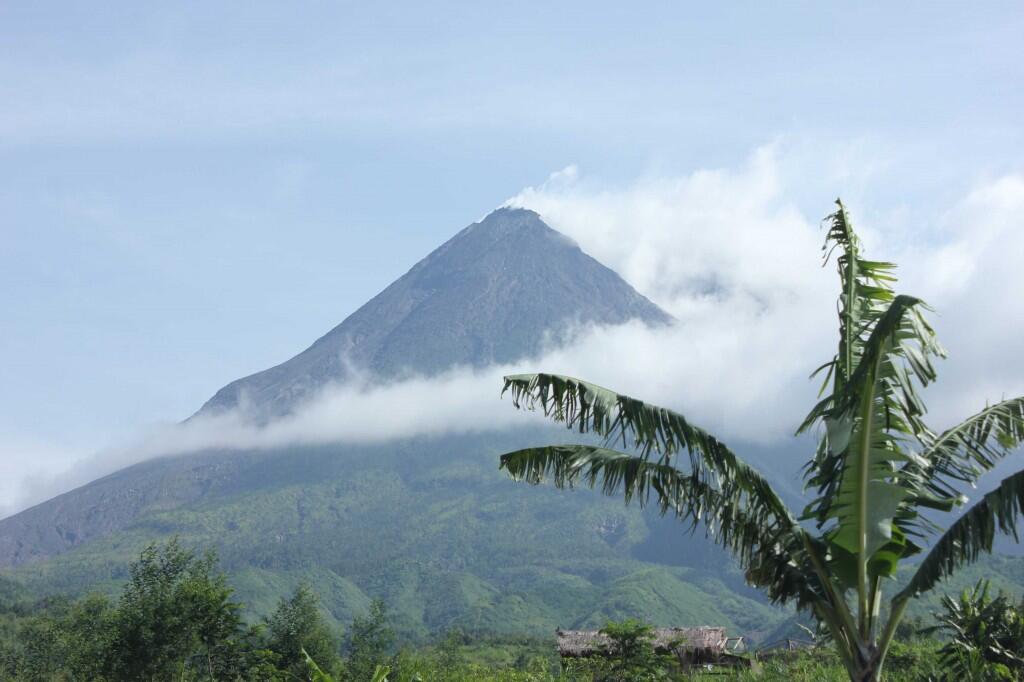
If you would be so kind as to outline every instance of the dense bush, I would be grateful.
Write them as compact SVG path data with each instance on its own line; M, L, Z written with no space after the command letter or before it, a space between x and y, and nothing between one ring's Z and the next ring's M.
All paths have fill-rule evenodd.
M979 680L1014 680L1024 678L1024 602L1013 601L1008 594L1000 593L994 598L989 596L990 586L987 581L979 581L973 590L964 590L958 599L947 595L942 600L943 611L936 616L939 623L934 629L944 632L950 639L940 650L942 664L962 679Z

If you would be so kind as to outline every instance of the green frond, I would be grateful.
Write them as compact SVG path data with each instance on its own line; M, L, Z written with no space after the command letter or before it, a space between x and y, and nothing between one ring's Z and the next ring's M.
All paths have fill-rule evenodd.
M918 419L926 410L915 388L914 380L923 387L935 380L936 374L930 358L944 356L945 352L938 343L933 330L920 312L926 306L921 300L910 296L901 295L894 298L872 326L870 335L861 343L857 366L843 383L813 407L797 430L797 434L805 432L816 424L840 417L854 410L868 384L867 379L870 372L876 381L885 382L880 394L884 401L887 426L896 426L909 435L919 431L924 427ZM840 450L846 442L832 443L832 450Z
M986 408L937 436L926 435L923 440L926 446L920 455L927 464L921 474L927 477L929 486L934 494L954 498L958 494L952 482L974 484L981 474L992 469L998 461L1009 455L1024 441L1024 396L1002 401Z
M723 489L735 487L759 498L779 517L791 516L790 512L764 477L744 462L719 440L702 429L691 424L680 414L575 378L544 373L505 376L502 394L509 390L516 408L534 409L539 404L545 415L581 433L593 432L605 438L605 445L616 443L637 448L644 458L658 452L658 462L671 465L676 454L686 450L690 461L690 476Z
M818 497L808 506L804 514L822 526L833 520L835 524L828 533L831 541L872 566L872 571L891 576L899 558L918 551L917 545L908 541L909 537L921 534L923 521L903 502L923 498L924 478L902 473L907 464L922 465L922 461L906 445L928 430L920 419L926 410L917 393L917 383L924 387L936 377L930 358L941 353L932 330L918 310L924 305L918 298L897 295L875 323L860 352L859 364L839 390L818 403L801 428L820 422L825 425L825 437L810 470L807 482L817 488Z
M909 598L930 590L937 582L950 575L963 565L974 562L982 552L991 553L996 532L1012 535L1016 541L1018 518L1024 508L1024 470L1005 478L998 487L969 509L945 531L922 561L908 584L896 599Z
M836 393L847 382L859 363L863 348L863 341L884 308L893 298L892 283L896 281L892 273L897 268L894 264L868 260L860 258L861 244L854 230L845 206L837 199L837 210L825 218L828 228L824 248L826 264L835 250L842 250L836 261L841 283L841 292L838 302L840 329L840 341L834 361L833 375Z
M582 484L611 496L623 495L627 504L635 501L642 507L649 506L653 494L661 514L671 513L691 525L691 530L703 524L709 538L733 553L747 572L748 580L765 589L773 601L784 602L794 600L802 607L822 600L821 589L811 567L799 564L797 559L804 554L803 529L789 515L777 516L773 507L754 495L739 489L726 493L665 463L652 462L642 456L631 455L604 447L581 445L559 445L524 449L503 455L500 463L513 479L538 484L549 478L560 488Z
M310 679L314 682L334 682L334 678L321 669L317 663L312 658L303 647L300 649L309 670Z
M931 358L945 354L921 312L926 306L917 298L895 295L892 289L894 264L862 259L860 242L854 231L845 208L837 199L838 210L827 218L829 228L825 246L827 261L835 249L841 250L837 263L842 288L838 303L840 329L838 350L832 361L823 365L828 371L824 391L831 379L832 390L812 408L797 432L802 433L819 424L824 426L816 455L806 466L805 480L816 492L816 498L806 507L804 517L815 519L820 527L835 521L830 537L850 551L876 550L887 544L887 555L893 558L917 552L917 544L907 542L908 537L922 534L926 522L904 508L905 500L931 500L924 492L924 476L896 473L915 457L905 444L928 432L921 419L926 410L915 385L925 386L936 378ZM872 518L864 518L859 508L868 505L867 498L871 499ZM871 535L863 547L859 541L862 531ZM851 532L853 518L859 521L856 532ZM895 552L894 541L904 548ZM894 560L884 563L893 570Z

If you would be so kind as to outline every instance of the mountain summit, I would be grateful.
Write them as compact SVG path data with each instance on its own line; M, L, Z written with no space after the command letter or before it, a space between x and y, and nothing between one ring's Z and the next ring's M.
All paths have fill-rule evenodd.
M280 365L238 380L220 389L196 415L215 414L244 405L254 417L269 418L289 413L327 383L344 380L355 369L388 379L407 373L432 374L456 365L481 366L512 361L538 353L546 334L555 338L571 323L618 324L635 318L654 324L669 322L669 316L625 282L620 276L583 252L573 241L546 225L534 211L502 207L458 233L307 349Z

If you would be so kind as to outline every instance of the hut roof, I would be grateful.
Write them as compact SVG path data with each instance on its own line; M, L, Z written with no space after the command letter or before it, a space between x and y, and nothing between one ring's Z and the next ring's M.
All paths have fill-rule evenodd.
M652 642L654 650L660 653L667 653L682 650L700 650L725 651L727 640L724 627L714 627L708 626L689 628L657 628L652 631ZM557 632L558 651L562 657L587 657L601 654L613 645L610 638L596 630L559 630Z

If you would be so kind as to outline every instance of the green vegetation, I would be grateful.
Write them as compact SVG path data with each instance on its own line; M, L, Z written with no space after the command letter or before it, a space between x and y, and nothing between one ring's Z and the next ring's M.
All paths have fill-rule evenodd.
M597 673L603 680L633 680L640 682L662 679L677 668L671 656L656 654L652 646L653 636L653 627L634 619L628 619L621 622L608 622L600 631L610 639L610 644L604 647L607 660L605 665L601 665Z
M267 619L265 645L267 649L276 653L275 666L290 677L302 679L307 671L307 661L310 657L329 673L341 674L343 663L339 655L339 643L337 635L325 621L319 610L319 601L308 585L302 582L289 599L282 598L273 614Z
M102 595L90 595L72 603L63 599L44 602L33 609L21 604L7 605L8 627L2 646L3 679L34 680L69 679L107 680L228 678L242 671L250 672L260 667L262 654L254 646L256 633L242 624L239 604L231 600L231 592L212 555L198 557L175 540L161 547L149 546L131 566L129 581L116 603Z
M388 682L639 682L646 680L681 681L790 682L840 682L849 678L835 651L821 649L795 652L754 661L751 668L682 670L672 661L646 653L638 655L659 664L654 666L623 667L619 662L597 659L585 661L568 661L564 665L544 656L532 657L515 666L492 666L469 662L447 667L435 652L401 652L386 668ZM912 682L975 679L948 677L939 658L939 644L931 640L897 641L893 643L887 668L887 679L893 682Z
M943 597L943 612L938 615L939 624L930 630L943 632L951 638L939 652L941 661L946 668L962 679L979 680L1001 680L1020 679L1024 674L1024 601L1015 601L1003 592L993 599L989 597L990 585L988 581L979 581L972 590L964 590L958 599L947 595Z
M795 652L791 655L774 657L759 663L752 669L725 678L745 682L844 682L849 679L847 669L834 651L825 650ZM946 672L942 667L937 654L938 646L934 641L912 642L897 641L893 642L887 659L885 679L891 682L937 682L958 679L947 677ZM708 682L717 678L708 675Z
M499 433L374 446L298 448L288 452L237 454L247 468L228 491L218 491L200 505L149 512L128 529L100 537L52 560L33 563L9 573L33 595L61 593L78 596L94 590L116 597L128 577L126 568L150 542L178 536L185 547L215 549L239 601L246 603L245 620L253 622L267 616L304 581L320 597L325 616L334 627L347 626L355 616L366 613L375 597L386 601L397 638L420 647L453 627L475 635L550 637L556 628L599 628L606 620L639 617L660 626L716 624L741 634L771 631L789 616L745 585L741 571L728 565L725 554L703 538L678 538L668 520L622 508L621 502L588 493L570 496L542 488L521 490L493 465L504 448L551 436L551 427L527 435Z
M0 602L0 680L89 680L93 681L164 680L285 680L308 679L306 652L312 652L328 674L347 680L338 634L322 615L318 600L308 586L300 585L288 599L282 599L272 614L261 622L247 626L241 618L242 604L233 600L233 591L212 552L199 557L175 539L161 546L149 545L130 566L128 582L116 602L103 595L90 595L73 602L61 598L31 604L22 592L6 586ZM385 653L379 646L383 612L376 606L365 619L357 619L354 628L371 634L353 638L350 659L352 670L359 670L360 661Z
M772 601L809 613L828 631L851 681L868 682L880 679L884 661L908 604L984 552L991 552L996 530L1015 534L1016 519L1024 503L1024 470L1007 478L945 530L883 610L884 580L897 578L901 562L922 552L929 536L941 531L926 513L948 512L968 501L961 492L1024 441L1024 397L997 402L940 434L924 423L925 407L917 391L937 378L931 360L945 355L924 315L927 308L920 299L893 292L895 264L865 260L843 204L837 201L838 210L827 218L826 263L835 250L840 279L838 351L813 374L824 372L823 397L811 410L797 433L818 428L819 444L806 467L806 483L818 494L797 517L769 481L718 440L673 411L570 377L540 374L505 377L516 407L540 407L546 415L570 428L603 436L603 445L560 445L523 449L503 455L500 464L515 479L538 483L550 475L559 488L582 483L645 505L653 494L662 514L671 513L688 524L705 524L710 537L737 556L749 583L763 590ZM621 453L607 446L632 445L639 454ZM676 468L682 453L688 453L688 470Z
M59 598L34 602L14 583L0 580L0 680L184 681L219 680L354 682L369 680L396 682L599 682L704 679L702 670L682 670L672 657L655 654L649 643L651 626L635 619L606 623L602 631L612 639L606 655L584 660L558 661L552 639L506 638L467 634L454 628L427 646L412 647L395 636L386 604L376 600L350 623L345 639L328 621L316 595L308 585L301 584L265 618L247 626L239 615L244 612L212 554L196 555L176 540L146 548L129 568L130 579L117 599L92 594L75 601ZM955 600L947 599L937 626L926 629L907 623L897 631L887 665L888 680L1013 680L1024 652L1020 606L1002 594L990 600L987 587L978 587ZM707 680L844 680L847 674L837 653L827 648L810 651L786 652L753 663L752 669L716 670ZM925 635L938 629L953 636L943 643Z
M388 623L387 608L382 600L374 600L367 615L356 617L352 623L348 645L350 674L353 679L369 679L376 675L380 662L389 658L393 650L395 639L394 632Z

